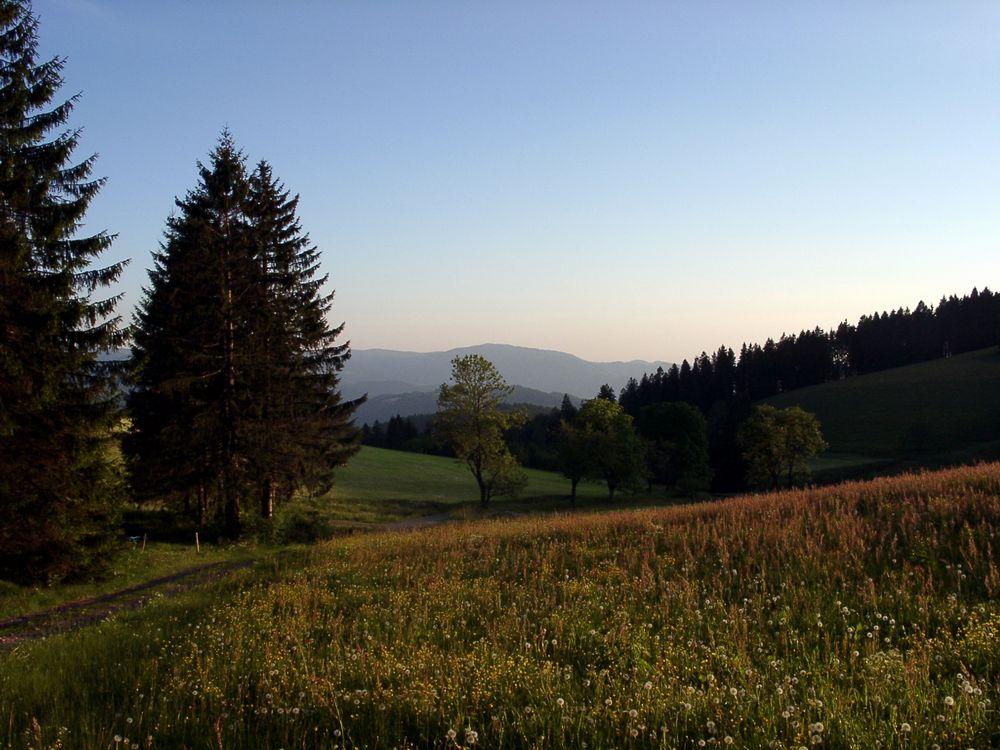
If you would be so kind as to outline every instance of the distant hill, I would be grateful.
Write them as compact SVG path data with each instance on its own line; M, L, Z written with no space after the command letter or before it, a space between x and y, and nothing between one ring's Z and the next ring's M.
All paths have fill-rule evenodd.
M767 399L768 403L780 408L796 405L817 415L830 449L820 464L837 473L848 473L852 467L897 464L901 466L932 466L1000 456L1000 353L995 347L796 390Z
M439 385L450 380L452 358L474 353L481 354L493 363L508 383L544 393L567 393L584 398L595 397L601 385L607 383L617 391L632 377L640 378L644 373L655 371L657 367L669 368L670 363L661 361L591 362L563 352L497 344L483 344L444 351L423 353L378 349L354 350L342 374L341 385L345 397L353 397L367 392L370 398L381 396L436 391Z
M437 408L437 390L392 394L384 394L370 397L356 412L355 424L361 425L366 423L370 425L377 420L384 423L398 414L402 416L427 415L435 413ZM510 404L522 404L547 408L557 407L562 403L563 392L544 392L515 385L513 394L505 401ZM576 406L580 399L570 396Z

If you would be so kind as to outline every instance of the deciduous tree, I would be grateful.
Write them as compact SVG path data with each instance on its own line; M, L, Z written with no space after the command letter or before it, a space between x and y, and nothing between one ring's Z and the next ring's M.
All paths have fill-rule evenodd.
M708 489L711 478L706 420L700 411L692 405L681 402L663 402L642 408L637 421L638 432L647 442L647 460L652 479L689 495Z
M501 404L513 391L490 361L476 353L452 359L452 384L442 384L439 391L436 430L441 437L449 442L456 456L467 464L479 487L480 505L485 508L493 497L504 494L516 494L527 480L503 439L505 431L524 423L527 417L524 411L504 409Z
M571 481L571 504L576 505L577 489L579 482L588 476L596 463L597 440L591 428L575 418L561 418L557 436L558 456L562 474Z
M591 459L588 475L606 482L609 500L613 500L616 491L621 487L635 486L644 476L644 445L634 431L632 417L627 414L617 402L599 397L583 403L577 418L577 424L579 428L590 433Z
M827 447L822 437L819 421L814 415L796 407L781 409L765 404L755 407L751 415L739 429L738 438L748 470L748 479L754 486L777 488L784 474L788 486L792 485L797 476L807 474L807 461L818 454Z

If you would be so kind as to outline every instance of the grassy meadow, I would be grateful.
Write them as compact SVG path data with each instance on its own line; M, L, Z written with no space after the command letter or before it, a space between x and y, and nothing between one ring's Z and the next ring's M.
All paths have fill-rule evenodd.
M177 528L173 515L166 518L156 511L134 509L126 514L127 532L133 539L122 539L119 552L101 576L68 584L26 587L0 581L0 620L71 601L102 595L206 563L255 559L267 562L291 543L313 541L314 535L322 538L430 516L472 518L569 509L569 481L554 473L525 469L528 483L519 498L497 497L487 511L479 510L477 485L466 467L455 459L409 453L364 446L337 474L335 487L321 498L302 498L279 508L274 530L259 528L258 540L232 544L217 544L203 534L200 550L195 550L195 527ZM606 508L606 491L603 484L579 483L577 509ZM617 504L663 502L663 496L620 496Z
M455 514L477 513L478 488L467 466L455 459L363 446L344 468L337 470L335 487L318 502L325 516L346 522L379 523L442 513ZM498 497L490 504L493 512L569 508L570 481L555 473L531 469L523 469L529 481L518 498ZM607 492L603 484L581 482L578 488L578 502L582 505L593 504L606 498Z
M830 450L814 465L818 477L831 476L866 467L873 472L897 466L940 466L1000 457L1000 352L994 347L986 349L787 392L771 398L766 402L780 408L796 405L817 415Z
M334 748L986 748L1000 746L1000 562L996 551L1000 526L1000 463L688 506L461 522L419 531L353 535L318 545L297 562L242 571L203 590L164 600L100 626L0 653L0 744L7 747Z

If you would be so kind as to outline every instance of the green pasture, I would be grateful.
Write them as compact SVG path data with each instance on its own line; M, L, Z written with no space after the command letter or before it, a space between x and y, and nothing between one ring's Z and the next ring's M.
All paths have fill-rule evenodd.
M455 459L364 446L336 475L335 487L319 501L325 512L346 522L379 523L442 513L461 515L478 514L478 487L468 468L461 462ZM520 512L569 508L570 481L555 473L525 468L528 483L517 498L501 496L493 500L487 513ZM579 506L588 506L603 502L607 494L603 484L581 482L577 491Z
M992 348L796 390L770 398L767 402L779 408L798 406L818 416L829 450L814 466L814 471L877 473L888 468L902 466L937 466L1000 457L1000 352Z

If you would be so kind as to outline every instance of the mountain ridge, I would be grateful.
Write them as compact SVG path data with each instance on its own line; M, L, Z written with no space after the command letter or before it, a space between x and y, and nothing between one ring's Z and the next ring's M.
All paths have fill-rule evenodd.
M645 373L655 371L658 367L669 368L670 362L637 360L604 362L592 362L566 352L504 344L486 343L439 351L419 352L378 348L354 350L341 375L341 387L346 397L355 397L365 393L375 396L434 390L450 379L452 359L470 354L479 354L490 360L508 383L547 393L559 392L585 398L595 395L605 382L617 391L632 377L639 378Z
M354 350L341 375L340 387L345 398L354 398L367 393L369 401L357 411L356 424L386 420L398 413L403 416L435 411L438 386L450 380L452 359L477 353L489 359L508 383L516 388L512 401L546 407L557 406L566 393L576 402L595 396L602 385L608 384L617 392L632 377L637 378L660 367L669 368L669 362L640 360L605 362L592 362L565 352L503 344L488 343L431 352L414 352L379 348Z

